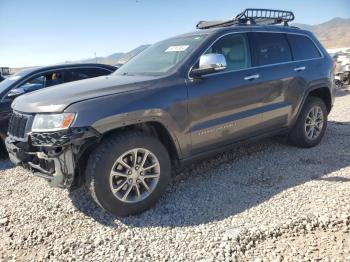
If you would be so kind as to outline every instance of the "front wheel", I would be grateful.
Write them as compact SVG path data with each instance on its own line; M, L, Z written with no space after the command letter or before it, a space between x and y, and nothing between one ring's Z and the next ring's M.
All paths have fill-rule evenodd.
M169 155L162 143L155 138L140 132L128 132L130 133L119 134L106 138L90 156L86 171L87 182L86 185L95 201L106 210L118 216L125 216L137 214L148 209L155 204L165 190L170 180L171 168Z
M317 97L311 97L313 96L307 98L296 123L291 132L289 137L292 143L297 146L306 148L316 146L320 142L324 135L327 125L327 120L328 112L325 104L323 100Z

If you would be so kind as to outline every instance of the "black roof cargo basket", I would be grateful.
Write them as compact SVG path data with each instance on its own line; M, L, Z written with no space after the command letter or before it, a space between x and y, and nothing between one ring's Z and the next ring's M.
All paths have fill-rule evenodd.
M293 12L289 11L278 10L266 9L247 9L240 13L234 18L230 20L222 21L200 21L195 28L200 29L206 29L220 27L225 27L242 24L250 24L254 25L257 24L268 25L279 24L283 23L286 26L288 26L288 22L294 21L294 16Z

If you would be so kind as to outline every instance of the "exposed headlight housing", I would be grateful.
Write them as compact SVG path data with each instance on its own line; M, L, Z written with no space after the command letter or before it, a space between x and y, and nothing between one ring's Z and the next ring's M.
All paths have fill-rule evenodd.
M32 131L35 132L40 132L55 131L67 129L70 127L73 122L75 118L75 114L73 113L62 113L58 114L37 114L35 115L32 127Z

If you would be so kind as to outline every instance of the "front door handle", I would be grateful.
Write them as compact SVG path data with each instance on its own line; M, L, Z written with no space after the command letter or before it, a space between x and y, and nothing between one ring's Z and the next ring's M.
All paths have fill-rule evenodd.
M252 75L244 77L244 80L247 80L245 81L257 79L261 76L258 74L254 74L256 75Z
M307 68L305 66L301 66L301 67L294 68L294 71L298 72L303 71Z

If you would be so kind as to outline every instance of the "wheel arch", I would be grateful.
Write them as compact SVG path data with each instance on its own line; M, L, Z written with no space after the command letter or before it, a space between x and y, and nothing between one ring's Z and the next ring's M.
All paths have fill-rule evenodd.
M296 114L295 118L293 118L292 124L294 125L297 120L298 119L303 107L304 107L306 100L308 97L313 96L318 97L324 101L326 105L328 113L331 111L332 105L332 98L330 89L326 86L317 86L312 88L311 88L305 92L305 94L303 97L299 107Z
M176 137L173 136L162 122L152 120L154 121L138 122L131 124L118 126L103 133L102 133L100 137L94 140L89 143L84 144L83 151L78 158L78 163L76 172L77 176L75 178L74 185L72 189L76 188L83 184L85 180L85 171L89 157L93 150L100 144L102 140L121 132L126 132L136 130L141 131L149 135L156 137L164 145L168 152L170 157L173 164L177 166L181 157L181 151L177 142Z
M323 100L324 101L327 108L328 113L330 113L332 106L332 100L331 93L328 87L320 87L313 89L308 92L304 101L303 105L304 105L306 98L312 96L317 97Z
M139 121L135 123L130 124L121 126L111 129L106 132L102 134L102 139L109 136L119 132L126 132L132 130L139 130L145 133L155 137L161 141L168 151L170 156L172 160L179 160L181 157L181 150L177 142L176 138L168 129L164 123L154 120L153 120L143 122Z

